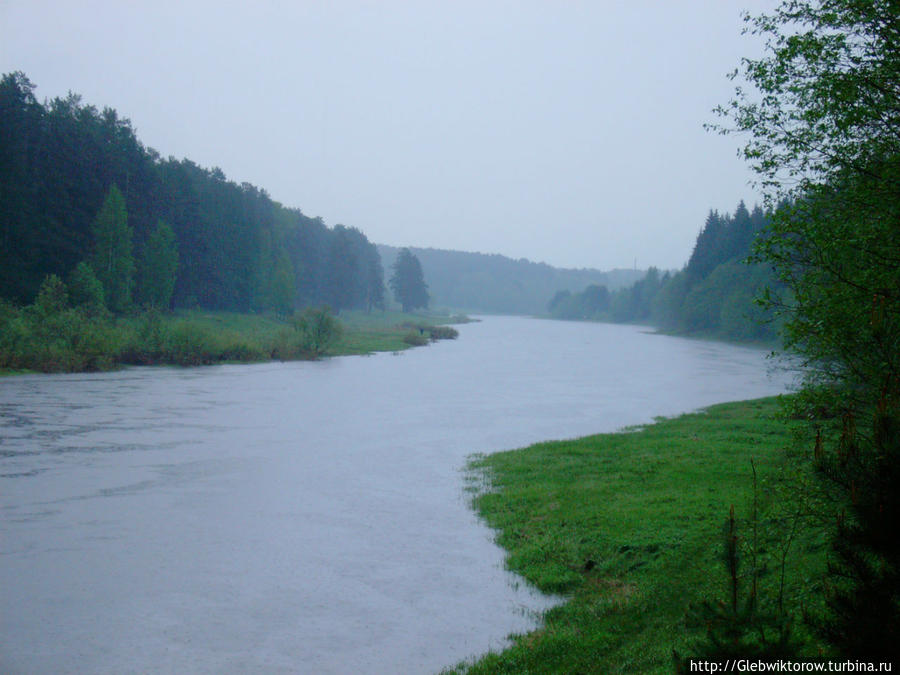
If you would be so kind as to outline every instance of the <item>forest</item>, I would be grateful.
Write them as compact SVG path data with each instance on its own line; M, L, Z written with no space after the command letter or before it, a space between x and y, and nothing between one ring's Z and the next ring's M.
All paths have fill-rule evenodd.
M80 262L90 259L94 245L92 226L113 185L123 198L131 237L131 255L137 274L148 259L161 222L173 232L179 258L169 306L239 311L269 310L286 312L298 307L327 304L335 310L376 307L384 304L383 270L377 250L357 228L341 226L327 227L320 218L308 217L298 209L284 207L254 185L229 181L220 169L205 169L187 159L164 158L140 142L130 122L109 108L99 110L74 94L40 103L35 96L35 85L21 72L4 74L0 85L0 297L23 305L34 300L44 279L52 273L68 281ZM143 294L146 284L136 284L134 302L140 306L151 300Z
M593 269L566 269L523 259L513 259L503 255L424 248L410 248L416 257L421 261L434 305L462 311L505 314L545 315L548 302L559 289L577 291L590 284L603 285L611 289L623 288L641 278L644 274L643 270L619 269L604 271ZM384 245L377 246L386 268L390 268L400 249Z
M769 225L769 218L758 205L750 211L741 201L732 215L711 211L698 235L692 254L682 270L661 272L655 268L649 269L644 277L626 288L612 289L600 284L592 284L577 294L565 289L559 290L547 305L547 309L554 318L621 322L648 323L670 333L709 336L732 340L773 342L776 338L781 323L757 303L767 289L779 286L773 267L754 258L754 244Z
M254 184L230 182L219 168L205 169L188 159L164 158L140 142L129 120L108 107L100 110L73 94L39 103L35 86L24 73L14 71L0 80L0 297L21 306L34 301L45 278L52 274L77 287L97 246L95 222L111 193L123 214L127 249L122 254L132 275L125 305L111 298L115 311L161 304L151 270L159 270L160 243L166 239L177 260L161 307L289 314L296 308L327 305L336 311L385 307L385 270L392 269L400 248L373 245L359 229L342 225L328 227L321 219L279 204ZM553 293L562 287L573 292L590 284L603 284L614 291L642 277L638 270L570 270L499 255L412 248L423 269L433 306L494 313L543 314Z

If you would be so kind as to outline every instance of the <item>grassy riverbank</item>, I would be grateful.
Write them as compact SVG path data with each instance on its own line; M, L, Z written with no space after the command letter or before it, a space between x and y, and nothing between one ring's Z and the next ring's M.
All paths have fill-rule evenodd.
M47 311L35 306L19 309L4 304L0 309L0 376L28 372L69 372L107 370L124 365L201 365L217 363L301 359L400 350L427 343L432 339L455 337L455 332L441 324L464 321L464 317L446 317L383 312L345 311L335 318L316 310L288 318L264 314L180 310L172 313L148 312L116 317L107 313L93 314L78 309L64 308Z
M542 629L515 638L512 647L451 671L462 673L673 673L672 650L688 655L705 631L686 625L688 609L702 600L726 599L729 578L722 560L723 524L733 504L740 521L739 534L745 561L752 559L753 522L746 522L757 494L757 563L766 568L760 575L760 604L764 608L775 604L782 587L781 564L784 560L783 606L798 619L801 606L815 611L820 599L826 547L821 529L792 516L807 513L813 496L800 488L808 478L799 467L809 465L789 451L798 429L779 415L779 403L772 398L714 406L705 412L659 421L644 428L562 442L551 442L474 459L469 473L478 490L473 505L497 534L497 542L508 551L508 567L545 592L562 594L567 602L547 612ZM808 655L816 655L818 646L799 619L793 630ZM755 492L751 459L758 475Z

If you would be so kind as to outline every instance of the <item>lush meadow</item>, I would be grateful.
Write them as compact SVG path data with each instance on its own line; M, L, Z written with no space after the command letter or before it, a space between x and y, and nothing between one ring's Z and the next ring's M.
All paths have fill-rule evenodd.
M541 443L528 448L476 458L469 467L476 510L497 533L497 542L508 551L507 566L544 592L561 595L565 602L546 613L541 629L515 637L511 648L456 667L455 673L603 673L674 672L673 649L685 657L709 652L708 627L719 637L735 638L751 655L787 636L784 653L816 658L821 646L803 622L802 613L821 610L827 538L818 523L827 518L809 475L809 464L790 450L804 428L786 420L775 398L718 405L703 412L662 420L643 428L567 441ZM738 565L734 577L726 567L724 529L734 507ZM737 611L731 612L733 581L737 591ZM756 604L747 611L751 594Z

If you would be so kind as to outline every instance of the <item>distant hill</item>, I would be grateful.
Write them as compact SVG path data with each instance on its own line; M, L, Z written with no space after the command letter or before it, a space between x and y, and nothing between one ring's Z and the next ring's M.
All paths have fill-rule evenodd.
M611 291L628 286L644 276L645 271L620 269L605 272L594 269L562 269L524 259L515 260L498 254L486 254L426 248L409 247L421 263L432 300L431 306L471 312L518 314L546 314L548 304L556 292L562 289L578 292L592 284L605 285ZM386 280L390 278L393 265L400 248L384 245L376 245L384 267Z

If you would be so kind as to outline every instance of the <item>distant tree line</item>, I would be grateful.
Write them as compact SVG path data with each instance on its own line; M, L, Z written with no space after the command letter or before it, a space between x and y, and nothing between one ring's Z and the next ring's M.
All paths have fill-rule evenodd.
M777 335L777 328L755 301L767 288L777 283L770 266L748 262L754 242L770 221L759 206L750 211L741 201L732 215L711 211L697 238L691 257L683 269L674 273L650 268L644 277L630 286L612 292L602 285L594 284L577 294L561 289L551 300L546 309L556 318L622 322L649 323L668 331L687 334L701 334L740 340L771 340Z
M39 104L34 94L34 85L19 71L0 78L0 297L22 305L34 301L44 279L53 274L68 281L74 295L93 292L93 300L98 302L96 280L103 289L102 301L118 313L133 306L196 307L247 312L267 310L287 314L297 307L327 304L336 309L381 307L384 303L384 275L378 251L357 228L338 226L331 228L297 209L283 207L254 185L228 181L220 169L205 169L188 160L163 159L155 150L142 146L128 120L120 117L114 109L84 105L74 93Z
M497 254L487 254L426 248L410 248L411 253L421 261L432 305L457 310L476 312L534 315L545 313L547 303L559 288L577 292L590 284L604 285L611 290L627 286L643 276L643 271L627 269L604 271L593 269L563 269L523 259L514 259ZM378 245L386 269L391 269L401 250L394 247Z

